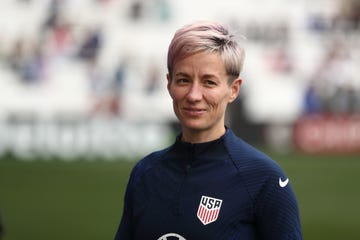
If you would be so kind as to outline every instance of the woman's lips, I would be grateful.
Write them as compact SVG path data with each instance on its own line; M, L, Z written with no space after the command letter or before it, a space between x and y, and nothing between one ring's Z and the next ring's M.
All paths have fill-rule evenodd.
M199 116L206 112L206 110L205 109L197 108L183 108L184 111L187 115L192 116Z

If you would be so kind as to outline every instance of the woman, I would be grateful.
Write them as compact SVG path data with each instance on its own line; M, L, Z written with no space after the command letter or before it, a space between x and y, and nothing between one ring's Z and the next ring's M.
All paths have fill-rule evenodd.
M131 174L127 188L122 219L115 238L117 240L151 240L180 239L185 240L238 239L245 240L264 239L269 240L302 239L301 227L298 207L295 195L286 176L279 166L267 156L246 143L235 135L224 123L226 107L238 97L242 80L240 76L245 53L226 28L218 23L208 22L198 22L183 27L176 32L169 47L168 60L167 89L173 101L174 111L181 124L182 130L174 144L163 150L155 152L147 156L136 165Z

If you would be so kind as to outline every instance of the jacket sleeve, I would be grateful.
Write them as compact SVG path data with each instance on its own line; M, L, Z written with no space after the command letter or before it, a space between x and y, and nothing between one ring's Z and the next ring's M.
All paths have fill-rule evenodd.
M132 233L133 231L133 223L132 216L133 206L132 202L133 189L132 185L133 185L132 177L131 176L127 186L125 195L124 200L123 212L120 223L115 236L115 240L129 240L133 239Z
M302 234L301 225L297 200L288 178L286 177L284 173L277 173L279 174L274 174L268 178L259 196L256 211L256 219L257 229L260 239L273 240L303 240Z

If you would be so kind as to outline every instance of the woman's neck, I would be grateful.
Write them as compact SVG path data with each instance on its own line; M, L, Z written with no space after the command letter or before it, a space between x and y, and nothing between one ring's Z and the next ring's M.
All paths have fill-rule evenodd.
M225 134L226 130L225 126L221 127L223 128L220 128L212 130L199 130L187 129L183 129L181 140L185 142L194 143L200 143L209 142L218 139Z

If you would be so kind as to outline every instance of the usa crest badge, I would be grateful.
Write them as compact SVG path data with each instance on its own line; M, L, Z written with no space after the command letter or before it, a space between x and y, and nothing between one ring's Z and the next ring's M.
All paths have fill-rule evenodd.
M206 196L202 196L200 202L197 214L198 219L205 225L209 224L217 220L221 208L222 202L222 200L220 199L215 198Z

